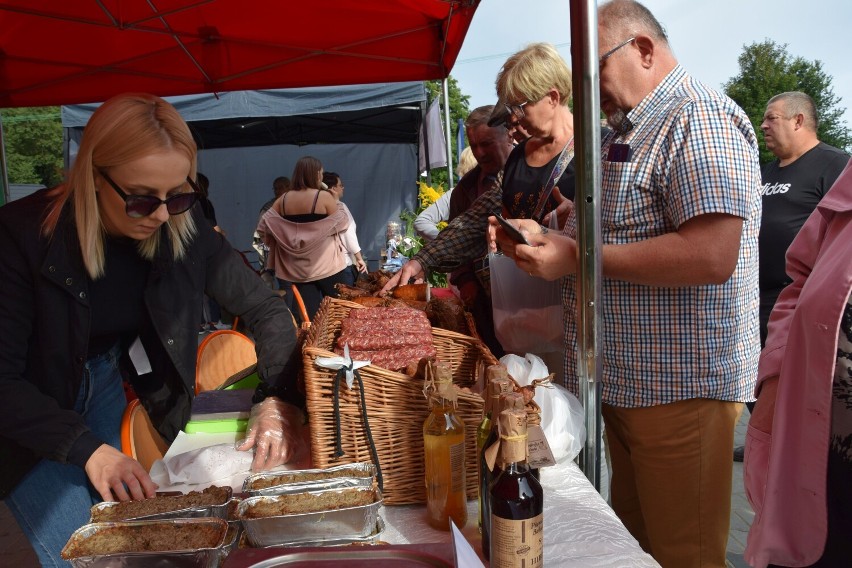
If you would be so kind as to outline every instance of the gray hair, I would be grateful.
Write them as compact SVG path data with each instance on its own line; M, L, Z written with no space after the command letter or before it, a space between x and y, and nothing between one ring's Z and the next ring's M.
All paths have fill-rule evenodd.
M486 126L493 111L495 105L484 105L476 108L470 112L464 123L464 128L472 128L480 126ZM499 123L491 128L501 128L506 131L506 126L504 122Z
M648 8L634 0L612 0L600 5L598 9L598 16L610 33L620 32L626 37L610 38L611 41L622 41L629 36L634 36L641 33L649 36L659 42L669 45L668 37L664 28Z
M799 114L803 114L804 120L803 125L814 132L816 132L819 124L815 102L808 94L800 91L789 91L774 96L767 102L767 106L778 101L783 102L786 114L785 118L791 118Z

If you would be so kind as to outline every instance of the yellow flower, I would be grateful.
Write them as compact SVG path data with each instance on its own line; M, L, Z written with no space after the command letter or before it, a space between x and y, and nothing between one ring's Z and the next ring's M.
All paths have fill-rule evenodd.
M442 186L435 188L432 187L423 182L418 182L419 189L418 196L420 208L418 212L421 212L434 203L444 194L444 190Z

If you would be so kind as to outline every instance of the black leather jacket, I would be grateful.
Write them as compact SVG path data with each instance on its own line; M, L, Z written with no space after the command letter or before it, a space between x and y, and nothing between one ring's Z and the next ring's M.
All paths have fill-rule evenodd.
M66 207L51 239L41 235L41 225L48 202L47 189L0 208L0 465L0 496L5 496L41 457L67 463L69 451L75 443L75 456L85 449L80 467L101 443L72 408L82 379L89 338L90 308L87 296L88 285L70 205ZM121 365L160 433L170 441L188 420L190 400L193 396L198 327L205 292L230 312L241 316L256 340L261 393L277 395L289 402L301 402L296 386L299 359L292 318L283 301L263 284L223 237L206 222L198 207L192 209L198 232L181 261L172 261L165 226L161 231L160 255L153 261L144 295L146 314L139 333L154 371L138 378L130 365Z

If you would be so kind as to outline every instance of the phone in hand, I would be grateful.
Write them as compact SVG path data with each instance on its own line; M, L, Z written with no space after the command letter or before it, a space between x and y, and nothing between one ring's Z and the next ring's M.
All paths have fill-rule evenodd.
M501 215L497 213L496 218L499 223L508 236L517 243L524 244L528 246L531 246L525 237L518 228L513 225Z

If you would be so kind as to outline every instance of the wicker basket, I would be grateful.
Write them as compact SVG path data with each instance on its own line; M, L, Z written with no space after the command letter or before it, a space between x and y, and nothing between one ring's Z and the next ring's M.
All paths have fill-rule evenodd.
M408 504L425 502L424 457L422 427L429 412L421 381L400 373L370 365L361 369L368 422L376 448L384 483L383 493L386 504ZM341 441L344 454L342 458L334 458L336 433L333 400L334 371L317 366L314 361L317 356L334 356L333 347L340 333L342 319L353 309L364 309L359 304L327 297L323 301L310 329L303 351L306 399L310 423L313 467L324 468L349 462L366 462L372 459L361 410L360 392L355 385L350 391L343 384L339 396ZM456 384L462 388L474 385L479 365L496 364L496 360L478 339L433 327L433 339L439 360L450 363ZM480 395L463 390L458 396L458 414L465 424L466 442L466 488L469 499L477 496L476 430L482 418L483 401Z

